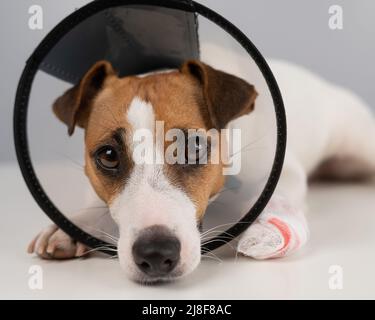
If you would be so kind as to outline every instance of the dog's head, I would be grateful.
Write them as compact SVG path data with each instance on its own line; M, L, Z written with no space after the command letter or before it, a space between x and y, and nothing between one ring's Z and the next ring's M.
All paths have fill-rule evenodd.
M95 64L76 85L56 100L53 109L58 118L68 126L68 134L72 134L76 125L85 129L85 172L99 197L106 202L119 228L118 256L122 267L132 279L144 282L171 279L190 273L200 262L200 240L199 225L211 197L215 195L224 184L223 163L221 156L217 162L209 161L213 151L220 149L222 138L215 142L206 133L211 129L222 129L232 120L251 111L257 94L252 85L236 77L220 71L198 61L188 61L178 70L141 76L118 77L109 63L102 61ZM182 161L162 162L156 160L168 152L175 156L177 148L183 144ZM140 153L138 147L144 142L149 132L151 141ZM139 162L139 155L151 154L151 162ZM170 130L183 133L182 137L166 138ZM165 134L157 133L160 120ZM192 133L190 129L204 129ZM199 163L203 155L207 161ZM139 140L140 132L145 135ZM181 161L181 153L176 156Z

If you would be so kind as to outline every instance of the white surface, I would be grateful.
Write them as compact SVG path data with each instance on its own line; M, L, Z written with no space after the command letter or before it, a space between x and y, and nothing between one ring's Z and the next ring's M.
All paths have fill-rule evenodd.
M18 169L15 165L3 165L0 169L0 210L1 214L0 235L1 256L0 273L0 298L5 299L21 298L41 299L55 299L59 298L76 299L94 298L113 299L260 299L269 298L296 299L311 298L332 299L353 298L375 298L375 183L366 184L316 185L311 188L308 199L309 210L308 219L311 230L311 238L306 247L296 255L284 259L267 261L256 261L241 257L235 258L232 250L221 250L214 253L224 261L220 263L206 258L192 275L173 283L155 286L142 286L126 279L121 270L117 260L102 257L65 261L44 261L26 254L26 246L30 240L48 220L29 194ZM43 290L32 290L28 288L29 267L36 264L43 267ZM329 290L329 269L330 265L340 265L343 269L343 290Z

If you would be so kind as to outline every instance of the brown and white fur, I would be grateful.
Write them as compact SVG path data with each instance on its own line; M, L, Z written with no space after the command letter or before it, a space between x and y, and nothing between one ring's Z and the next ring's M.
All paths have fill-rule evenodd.
M99 62L90 69L77 86L69 90L54 103L54 112L67 126L71 135L76 125L85 129L85 172L100 199L106 203L111 215L97 223L100 213L82 212L73 220L80 224L90 225L109 233L115 226L119 229L118 254L120 264L129 277L137 281L148 282L177 278L193 271L200 262L200 236L198 225L203 216L210 201L223 187L226 178L222 173L223 164L209 164L194 168L164 164L137 164L132 160L133 134L139 129L147 129L154 133L156 120L164 121L166 130L173 128L214 128L221 129L240 117L253 117L255 123L261 121L261 112L266 102L260 93L267 91L259 76L240 68L249 59L220 47L202 45L202 61L210 62L210 66L198 61L187 61L180 69L140 76L118 77L108 62ZM308 178L315 173L342 178L368 177L375 172L375 121L369 110L360 99L348 91L332 84L304 69L289 63L270 60L269 64L275 75L282 92L287 112L288 126L288 145L283 172L274 196L258 220L245 231L238 244L237 250L247 256L257 259L281 257L293 252L304 244L308 237L308 229L303 212ZM146 273L140 268L134 255L134 245L139 238L157 242L158 237L164 238L177 237L180 247L178 260L171 270L163 274ZM76 243L54 225L40 233L29 246L29 252L35 252L43 258L69 258L83 255L86 249L82 244ZM113 176L98 168L94 153L103 145L113 145L120 153L120 168ZM257 126L247 127L246 136L256 136ZM155 138L155 153L164 153L166 146L162 149ZM254 161L258 168L251 172L262 172L262 161ZM233 61L238 61L232 69L228 64Z

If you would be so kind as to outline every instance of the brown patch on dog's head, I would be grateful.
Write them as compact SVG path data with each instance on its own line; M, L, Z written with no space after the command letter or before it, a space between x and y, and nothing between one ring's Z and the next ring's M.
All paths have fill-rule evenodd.
M182 72L191 76L197 80L200 86L202 91L206 109L205 114L212 126L218 129L224 128L231 121L239 117L249 113L254 109L255 100L258 95L253 85L248 84L247 82L237 77L215 69L197 60L187 61L181 68Z
M252 111L257 94L253 86L234 76L217 70L199 61L189 61L183 64L180 70L140 77L133 76L118 78L108 62L102 61L95 64L86 74L78 84L55 101L53 109L58 118L67 125L69 134L73 134L75 125L85 128L86 165L85 171L98 195L107 203L111 203L126 185L129 176L134 167L129 145L132 129L126 115L131 102L136 97L152 105L156 120L165 121L165 133L170 129L179 128L184 130L201 128L207 130L213 128L222 129L232 120ZM164 172L171 182L181 187L196 205L198 218L202 217L208 204L208 200L222 188L225 180L222 173L223 163L199 165L194 167L164 164ZM121 167L118 171L107 174L99 168L95 159L95 153L104 145L112 146L119 154ZM165 142L166 149L171 142Z

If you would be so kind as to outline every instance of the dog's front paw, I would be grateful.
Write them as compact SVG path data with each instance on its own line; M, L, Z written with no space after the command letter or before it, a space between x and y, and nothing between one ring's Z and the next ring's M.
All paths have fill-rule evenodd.
M87 252L88 248L84 245L78 242L76 242L69 236L55 225L52 225L41 231L33 240L32 240L27 249L28 253L36 253L40 257L44 259L66 259L83 256Z
M272 200L258 220L253 223L243 234L237 246L237 251L242 254L257 259L279 258L291 254L304 245L308 237L308 229L302 212L297 211L286 204L285 200L278 198Z
M258 221L251 225L248 230L245 231L238 244L237 251L244 255L257 259L264 259L282 257L291 250L291 229L281 221L276 218L271 221Z

